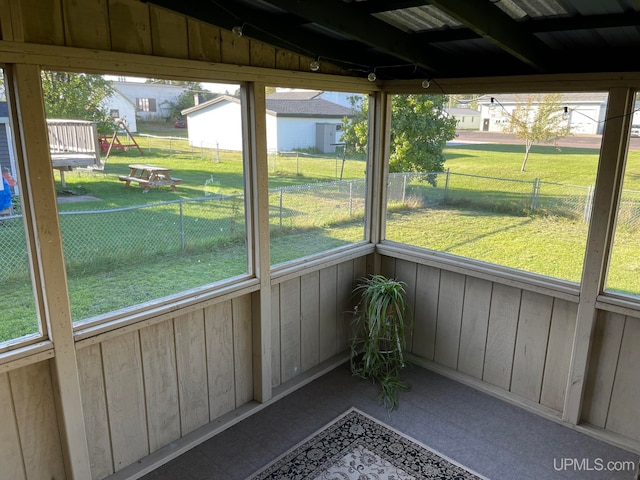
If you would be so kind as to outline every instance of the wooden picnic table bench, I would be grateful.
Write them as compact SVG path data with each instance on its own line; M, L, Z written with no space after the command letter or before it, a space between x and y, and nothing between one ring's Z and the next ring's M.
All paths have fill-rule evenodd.
M128 187L132 182L140 185L143 189L143 193L148 192L151 187L170 186L175 191L177 185L181 184L183 180L171 176L169 168L145 164L134 164L129 165L130 171L129 175L119 175L119 180L125 182L125 187Z

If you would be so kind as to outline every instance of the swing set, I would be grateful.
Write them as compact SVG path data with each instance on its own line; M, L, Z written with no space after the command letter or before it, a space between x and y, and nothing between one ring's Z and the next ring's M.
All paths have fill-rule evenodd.
M103 153L106 153L105 160L107 159L114 148L121 151L126 151L132 147L136 147L142 156L145 154L128 129L124 121L119 118L115 120L116 128L110 139L104 135L99 137L100 147ZM119 133L125 133L127 140L124 140L128 143L123 143L120 139Z

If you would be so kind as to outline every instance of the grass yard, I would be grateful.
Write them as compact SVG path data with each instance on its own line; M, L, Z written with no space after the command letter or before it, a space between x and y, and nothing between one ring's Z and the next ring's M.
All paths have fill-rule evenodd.
M86 212L61 217L73 321L77 321L202 286L248 272L245 242L244 181L241 153L194 149L184 140L136 136L144 154L135 149L112 152L102 172L67 172L67 188L62 189L56 172L60 212ZM408 182L406 203L389 209L387 235L389 239L576 282L580 279L588 225L578 218L553 215L543 209L534 215L512 208L501 212L496 203L520 201L536 178L543 182L574 185L580 193L595 180L598 150L533 146L526 172L521 173L522 147L503 145L461 145L446 149L446 168L450 169L449 202L426 208L412 199L444 190L443 174L439 174L437 189L424 182ZM361 159L321 158L307 155L278 156L269 154L271 238L271 263L277 264L362 240L363 236L365 162ZM0 324L0 342L36 331L36 323L31 284L25 274L26 256L14 259L15 266L4 278L11 286L0 301L3 320ZM618 230L609 280L609 288L638 294L637 228L630 226ZM169 187L153 188L145 195L137 185L126 188L117 175L128 174L130 163L148 163L171 168L174 176L184 180L174 193ZM640 190L640 152L629 153L625 188ZM506 184L521 185L522 192L492 187L492 179L479 180L471 176L499 177L517 180ZM187 134L184 129L167 132L148 125L141 130L150 134ZM566 196L569 188L563 187L549 197ZM24 230L19 226L3 229L4 235ZM88 195L98 200L88 201L79 195Z

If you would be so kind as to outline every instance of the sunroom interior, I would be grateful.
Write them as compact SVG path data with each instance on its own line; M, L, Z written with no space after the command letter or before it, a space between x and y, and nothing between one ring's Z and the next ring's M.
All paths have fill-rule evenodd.
M0 60L8 117L5 124L20 210L0 219L3 264L17 263L1 270L8 300L0 315L0 477L10 479L70 479L139 478L323 378L329 378L348 361L353 287L366 274L384 274L405 281L415 320L408 347L417 381L452 381L636 456L640 453L640 293L637 232L632 213L638 164L627 161L640 77L630 55L640 46L640 5L631 1L527 0L469 1L212 1L207 3L123 0L0 0ZM165 263L153 256L138 264L146 245L169 234L161 211L134 215L121 230L115 220L101 234L108 242L85 237L84 244L103 246L74 253L70 247L74 221L61 206L49 145L42 76L49 71L223 84L236 93L238 112L229 117L242 133L235 190L222 201L234 242L210 238L196 255ZM499 104L507 95L594 92L607 97L603 117L596 120L598 145L588 176L590 207L583 206L573 242L564 237L568 229L546 217L518 234L494 212L478 220L493 232L474 230L471 235L501 237L503 249L500 256L467 238L454 240L459 250L437 242L452 229L470 230L475 217L462 207L435 212L423 204L407 206L406 192L448 184L449 172L430 183L414 172L397 178L389 172L393 99L405 95L484 97ZM279 179L269 141L268 92L275 88L359 95L366 106L366 139L358 163L327 163L327 180L314 198L345 199L347 217L304 229L282 198L301 194L299 170ZM127 237L133 224L147 222L138 250L116 256L112 239ZM222 157L196 158L202 180L227 175ZM518 263L508 248L531 249L537 235L543 246L538 263ZM169 223L193 228L201 213L185 201ZM101 276L88 276L85 266L72 262L72 254L102 266ZM125 188L116 178L109 188L134 202L142 192ZM580 158L565 171L564 187L574 184ZM163 265L150 282L145 267ZM116 292L114 282L125 278L128 287ZM187 178L170 196L189 190ZM25 319L16 331L1 328ZM428 215L424 224L408 214ZM103 265L96 255L112 252ZM8 239L19 231L18 247ZM89 204L83 218L96 211Z

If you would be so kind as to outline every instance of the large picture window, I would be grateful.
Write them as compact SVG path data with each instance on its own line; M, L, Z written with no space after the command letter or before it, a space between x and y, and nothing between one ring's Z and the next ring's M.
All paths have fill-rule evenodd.
M580 282L607 98L605 93L548 93L550 94L402 95L393 96L387 208L386 239L571 282Z
M242 150L216 142L215 120L211 116L223 93L210 91L203 84L165 81L164 92L174 91L165 118L147 122L135 115L136 98L126 99L118 88L118 82L105 75L90 75L61 72L42 72L42 80L53 169L56 185L73 321L78 322L147 302L165 299L248 273L247 232L245 219L244 166ZM239 114L226 116L226 136L242 139L242 124ZM128 87L137 82L136 92L141 92L150 82L141 78L126 78ZM230 85L229 90L239 92L239 86ZM108 116L118 109L118 119ZM228 96L238 103L240 97Z
M19 163L14 150L14 138L7 100L5 94L5 82L4 71L0 68L0 276L0 282L3 286L0 302L0 352L9 345L42 334L36 308L25 224L22 207L22 193L19 182L20 176Z
M268 149L271 263L279 264L365 240L364 228L367 160L367 123L368 97L360 94L337 92L283 89L268 87L266 100L267 114L267 145Z
M640 261L638 254L640 243L638 239L640 232L640 99L637 93L631 129L631 136L627 156L622 194L619 202L613 243L606 285L608 291L640 298Z

